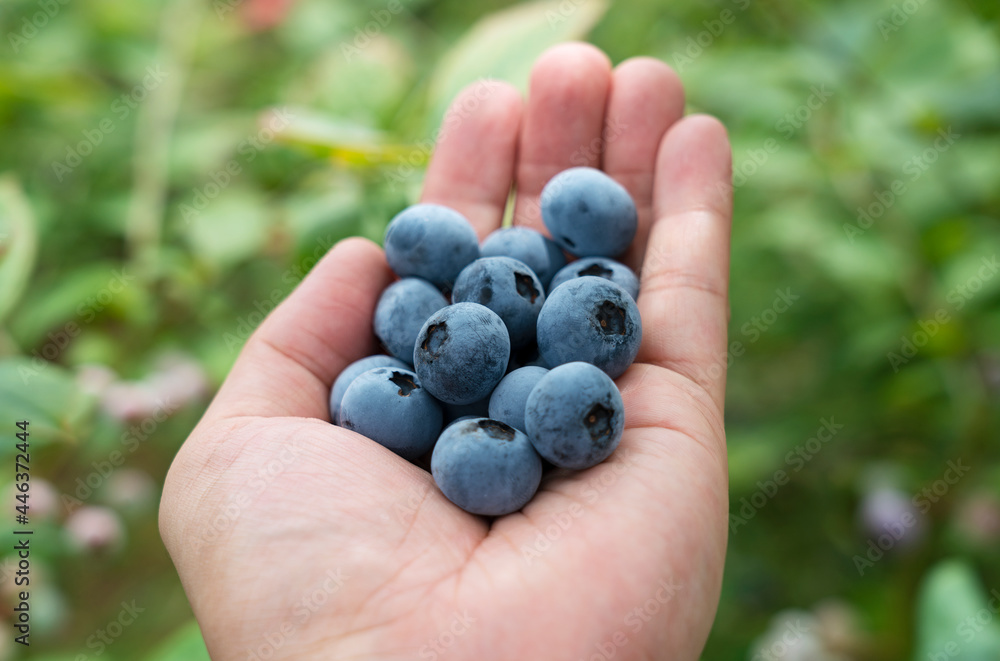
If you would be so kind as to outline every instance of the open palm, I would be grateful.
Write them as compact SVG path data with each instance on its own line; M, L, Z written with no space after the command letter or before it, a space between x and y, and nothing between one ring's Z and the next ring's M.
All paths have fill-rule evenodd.
M362 436L328 424L327 397L331 382L348 363L377 351L370 326L377 295L393 280L380 248L360 238L340 242L252 336L209 410L179 452L165 483L160 520L162 535L181 577L213 659L540 659L698 659L718 603L726 544L727 480L723 411L726 359L728 252L731 210L730 155L725 131L714 118L683 115L683 92L677 77L663 64L646 58L630 60L612 70L604 54L584 44L565 44L543 54L533 70L527 103L509 85L485 80L469 88L453 103L428 172L422 201L449 205L467 216L482 237L499 226L512 183L517 189L514 223L543 230L538 211L540 189L555 173L576 165L600 167L630 190L639 208L639 232L627 260L642 273L639 306L645 331L639 359L618 381L626 406L626 429L618 451L604 463L585 471L546 474L536 497L520 512L489 522L454 507L436 488L429 474Z

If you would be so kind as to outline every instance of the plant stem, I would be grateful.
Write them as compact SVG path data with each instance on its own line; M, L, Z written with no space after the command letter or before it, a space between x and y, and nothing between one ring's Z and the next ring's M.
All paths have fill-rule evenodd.
M137 275L147 282L156 275L168 181L169 147L205 4L199 0L171 0L164 10L159 41L160 53L156 64L166 75L162 82L151 90L138 111L134 154L132 163L134 183L125 225L129 259Z

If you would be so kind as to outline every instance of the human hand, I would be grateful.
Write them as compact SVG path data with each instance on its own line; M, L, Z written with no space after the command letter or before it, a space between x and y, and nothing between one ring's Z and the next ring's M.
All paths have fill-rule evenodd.
M711 117L683 116L683 91L677 76L662 63L641 57L611 68L603 53L583 44L565 44L547 51L535 64L526 105L513 87L497 82L479 82L456 99L426 176L422 201L448 205L466 215L482 237L499 226L512 181L518 192L513 222L543 230L537 203L543 185L557 172L575 165L599 166L630 190L639 210L639 230L627 261L641 272L642 347L637 361L618 381L626 407L626 429L618 450L604 463L582 472L546 474L537 495L522 511L490 522L454 507L436 488L430 474L364 437L328 423L327 395L333 379L348 363L377 351L370 324L379 293L394 279L378 246L359 238L340 242L253 334L207 413L181 448L167 476L160 512L161 533L180 575L213 660L258 659L567 659L698 659L718 603L727 536L727 464L723 423L731 189L730 156L725 129Z

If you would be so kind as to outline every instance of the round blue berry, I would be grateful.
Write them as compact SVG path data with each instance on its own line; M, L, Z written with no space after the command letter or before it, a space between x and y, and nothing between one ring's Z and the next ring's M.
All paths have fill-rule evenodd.
M439 288L448 289L453 285L455 279L464 267L479 257L478 239L475 231L464 216L447 207L431 204L418 204L407 208L394 217L387 227L384 242L387 261L395 273L401 277L418 277L429 281Z
M530 393L539 380L549 372L546 368L533 366L526 366L509 373L500 382L494 390L489 400L489 417L521 431L526 431L525 422L525 406Z
M601 277L616 283L625 289L633 299L637 299L639 291L639 280L635 273L627 266L610 258L598 257L589 257L577 260L561 269L553 278L549 287L549 293L565 282L578 277L587 276Z
M331 390L329 402L330 414L330 420L335 424L339 424L339 416L340 404L347 389L354 379L366 371L379 367L389 367L401 369L411 369L409 363L387 355L373 355L361 359L352 363L342 370L334 382Z
M487 516L500 516L519 510L531 500L539 486L542 472L541 460L524 433L500 422L484 418L477 418L453 424L442 433L435 446L431 461L431 471L436 484L449 500L467 512Z
M543 221L554 241L567 251L577 256L604 256L613 257L624 253L631 243L637 231L637 210L634 202L626 189L605 173L593 168L577 167L560 172L547 183L541 194L541 208Z
M449 404L469 404L488 397L505 372L510 353L510 343L507 329L499 316L488 308L475 303L464 302L454 304L438 311L427 320L421 329L415 346L413 359L415 370L423 385L434 397Z
M544 287L548 288L552 278L567 262L565 255L556 243L533 229L522 227L509 227L497 230L488 235L481 245L481 255L485 257L504 256L516 259L526 264L536 275Z
M442 413L438 402L422 387L416 374L410 370L382 367L370 370L358 376L347 389L341 402L340 419L343 427L359 433L380 444L404 458L413 461L431 450L442 427Z
M413 359L413 351L418 333L424 322L435 312L447 306L448 302L438 289L429 282L418 278L405 278L392 284L384 290L376 306L374 318L374 332L388 351L395 357L408 362Z
M619 444L624 428L624 404L619 391L611 378L589 363L573 362L554 368L541 378L530 394L526 403L525 416L528 437L541 456L558 467L580 470L596 465L611 455Z
M625 289L611 281L594 276L583 276L571 280L554 289L546 301L537 321L537 338L540 355L547 365L554 367L568 362L583 361L597 366L613 378L620 376L634 360L639 350L642 337L642 325L636 302Z
M539 280L527 265L515 259L507 257L488 257L478 259L466 267L458 276L452 294L453 301L478 303L490 309L500 316L508 330L511 346L515 348L527 345L534 341L536 332L536 321L545 299L544 289Z
M445 425L449 424L457 419L471 417L489 417L489 397L466 404L452 404L445 402L440 402L444 416Z

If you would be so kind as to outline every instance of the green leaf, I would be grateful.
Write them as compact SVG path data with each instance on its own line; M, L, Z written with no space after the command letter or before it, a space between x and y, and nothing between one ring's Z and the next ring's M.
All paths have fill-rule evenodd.
M46 655L39 657L33 657L33 661L78 661L80 658L80 654L76 653L71 653L67 654L58 654ZM114 657L107 655L101 655L101 661L114 661Z
M933 567L925 578L918 600L917 626L918 638L914 661L922 661L929 658L947 658L953 661L994 661L1000 657L1000 627L996 620L998 613L988 605L998 603L989 600L972 568L961 560L947 560Z
M214 199L192 200L192 204L204 207L192 215L190 211L182 212L179 222L185 225L184 230L188 240L195 253L207 263L227 267L247 259L259 253L267 243L270 219L266 201L253 189L235 186L224 190ZM184 220L185 212L189 217Z
M425 163L429 156L429 150L418 145L399 144L390 142L384 133L363 125L331 117L312 111L295 109L287 114L290 118L286 126L276 131L276 139L282 142L306 148L319 156L328 158L342 165L358 167L412 163L416 165Z
M140 287L134 285L133 271L119 262L107 261L95 261L89 264L74 267L71 278L48 275L34 283L17 315L11 318L9 325L12 334L22 346L32 346L37 343L50 344L55 342L52 337L66 331L75 336L79 329L92 323L105 314L120 313L130 308L137 309L145 298Z
M580 3L569 3L562 0L543 0L513 7L488 16L476 23L443 58L430 83L430 129L437 126L451 101L460 90L477 79L490 78L506 80L525 90L533 63L544 50L560 42L583 38L604 14L608 6L607 0L590 0Z
M35 218L17 181L9 174L0 179L0 323L17 303L27 286L34 266L37 250L38 237Z
M211 661L198 626L196 622L190 622L182 627L163 643L159 648L146 657L146 661Z
M28 420L29 424L30 443L34 446L56 442L75 442L78 438L81 425L94 410L94 400L81 391L70 373L61 367L43 360L17 357L0 360L0 419L11 425L10 431L0 428L0 435L14 436L14 421ZM12 444L0 442L0 457L9 456L14 449Z

